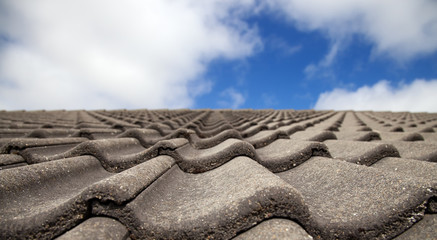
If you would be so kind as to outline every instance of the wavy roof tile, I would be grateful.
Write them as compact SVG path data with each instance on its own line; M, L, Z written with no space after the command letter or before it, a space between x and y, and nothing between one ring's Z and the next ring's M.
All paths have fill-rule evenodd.
M358 112L271 110L183 110L48 111L0 111L0 239L232 239L437 239L437 114L428 113Z

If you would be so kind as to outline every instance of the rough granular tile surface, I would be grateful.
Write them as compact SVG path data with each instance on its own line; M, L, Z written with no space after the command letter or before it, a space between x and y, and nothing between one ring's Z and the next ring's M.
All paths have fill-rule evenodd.
M258 240L267 239L279 239L302 240L312 240L313 238L300 226L296 222L286 219L274 218L261 222L251 229L235 237L235 240L245 240L260 239Z
M0 111L0 239L280 239L437 239L437 114L400 112L356 112L272 110L184 110L47 111Z

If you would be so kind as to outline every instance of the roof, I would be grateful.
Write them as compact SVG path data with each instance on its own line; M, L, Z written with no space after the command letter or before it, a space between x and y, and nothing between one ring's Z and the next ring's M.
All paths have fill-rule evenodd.
M437 139L437 114L428 113L360 112L272 110L187 110L42 111L29 112L23 111L0 112L0 238L114 239L199 239L203 238L226 239L367 239L435 239L437 235Z

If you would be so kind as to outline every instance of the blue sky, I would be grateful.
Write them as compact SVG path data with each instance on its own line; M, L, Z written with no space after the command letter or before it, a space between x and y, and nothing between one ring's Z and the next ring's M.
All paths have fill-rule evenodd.
M430 0L381 1L371 0L335 0L327 1L319 0L297 1L293 0L197 1L186 0L134 1L79 1L69 2L44 0L36 1L0 1L0 105L0 109L66 109L211 108L338 109L409 111L437 111L437 2Z

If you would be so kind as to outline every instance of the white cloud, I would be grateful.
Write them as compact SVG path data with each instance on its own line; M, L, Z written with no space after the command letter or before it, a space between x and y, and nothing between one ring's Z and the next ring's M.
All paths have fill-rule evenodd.
M233 88L227 88L226 90L222 91L220 95L223 99L218 102L219 105L224 108L229 108L236 109L243 105L244 104L246 100L243 94L237 91Z
M24 108L28 109L43 108L116 108L123 107L134 108L189 107L193 106L194 98L211 90L211 82L201 79L209 62L215 58L240 59L251 55L262 45L257 30L242 21L243 17L255 9L255 1L193 1L189 0L175 1L166 0L152 1L124 1L120 2L99 0L89 1L25 0L21 1L1 1L0 6L0 70L0 96L1 108L10 109Z
M200 1L196 0L107 1L101 0L86 1L22 0L18 1L0 1L0 108L11 109L24 108L28 109L43 108L162 108L193 107L196 96L212 91L212 83L202 78L209 64L213 59L243 59L252 55L263 47L256 26L250 26L245 22L246 18L263 11L275 16L281 14L301 30L325 32L330 42L330 49L324 58L308 65L305 71L308 75L321 73L332 64L345 45L358 34L373 45L373 56L389 56L401 62L435 52L437 47L437 2L433 0L385 0L330 0L243 0L239 1L223 0ZM292 54L300 50L299 46L290 46L287 51ZM285 39L287 43L293 39Z
M284 17L295 24L301 29L309 31L319 30L325 33L331 42L330 50L325 57L317 66L322 67L327 66L332 63L340 47L344 48L353 37L357 35L363 37L373 45L373 56L388 56L398 61L406 61L419 56L434 53L437 49L437 1L431 0L386 0L382 1L376 0L327 0L267 0L268 6L274 11L282 12Z
M417 79L409 84L400 84L395 87L391 86L389 82L385 80L382 80L372 86L363 86L354 91L349 91L345 89L334 89L333 91L321 93L314 108L320 110L332 109L335 110L360 110L389 111L406 111L419 112L424 111L433 112L437 112L437 99L436 95L437 89L437 79L427 80L421 79Z

